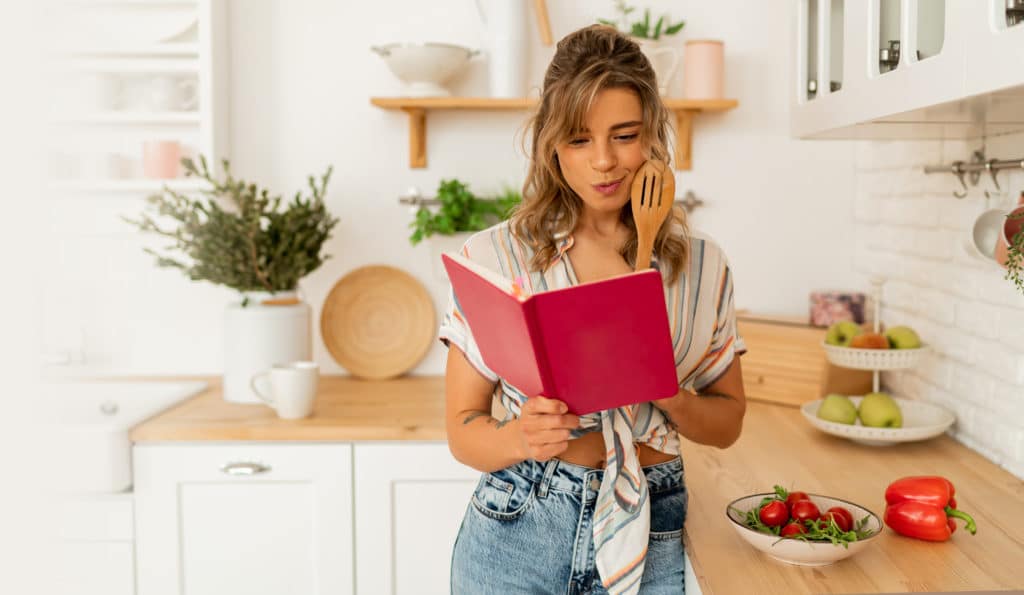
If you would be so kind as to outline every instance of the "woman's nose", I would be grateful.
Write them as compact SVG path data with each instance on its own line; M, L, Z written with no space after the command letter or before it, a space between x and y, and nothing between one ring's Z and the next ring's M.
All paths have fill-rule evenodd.
M595 152L591 161L591 166L598 171L607 171L615 167L617 160L614 151L610 145L606 143L595 143Z

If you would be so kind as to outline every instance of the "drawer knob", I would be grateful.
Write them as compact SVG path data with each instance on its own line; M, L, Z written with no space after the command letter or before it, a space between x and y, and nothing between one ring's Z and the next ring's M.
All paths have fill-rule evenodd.
M221 467L221 471L229 475L240 476L249 476L269 472L272 467L260 463L250 462L234 462L225 464Z

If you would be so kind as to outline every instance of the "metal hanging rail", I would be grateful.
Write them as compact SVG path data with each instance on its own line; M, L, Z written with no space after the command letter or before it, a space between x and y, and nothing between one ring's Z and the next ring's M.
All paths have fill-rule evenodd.
M967 196L968 188L964 178L965 174L969 176L970 185L977 185L981 172L985 171L989 173L997 190L1001 191L997 176L998 171L1006 169L1024 169L1024 158L1008 160L985 159L984 150L978 150L973 153L970 162L956 161L949 165L925 166L923 171L927 174L942 173L951 173L956 176L962 186L962 191L954 191L953 195L958 198L963 198Z

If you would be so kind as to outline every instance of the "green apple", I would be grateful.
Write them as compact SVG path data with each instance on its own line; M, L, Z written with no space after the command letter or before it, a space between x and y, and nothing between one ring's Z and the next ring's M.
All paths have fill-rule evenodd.
M851 400L846 396L838 394L828 394L819 407L817 413L817 417L827 421L845 424L854 424L857 418L857 408Z
M890 344L895 349L915 349L921 346L920 338L914 330L906 326L896 326L888 329L884 333Z
M883 392L873 392L865 395L861 401L858 412L860 418L863 425L871 427L890 428L900 428L902 424L902 415L899 407L895 400L888 394Z
M829 345L848 346L854 337L864 332L860 325L850 320L844 320L832 324L827 330L825 340Z

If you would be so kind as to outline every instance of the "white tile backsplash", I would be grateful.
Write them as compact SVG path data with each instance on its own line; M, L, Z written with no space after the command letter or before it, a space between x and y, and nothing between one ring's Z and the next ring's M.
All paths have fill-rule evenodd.
M968 159L980 141L952 141L865 141L858 143L854 216L861 239L854 251L854 269L867 275L881 274L886 277L882 301L882 321L888 325L906 324L916 329L935 351L915 370L884 372L882 385L899 396L935 402L952 410L958 417L952 433L958 440L1020 477L1024 477L1024 298L1004 276L1005 272L993 264L980 261L965 249L975 217L986 209L1009 207L1024 188L1024 172L1001 172L998 178L1003 191L997 194L990 178L984 175L963 200L951 196L960 186L954 175L925 175L920 166ZM1024 134L990 138L985 149L988 158L1016 158L1024 154Z

